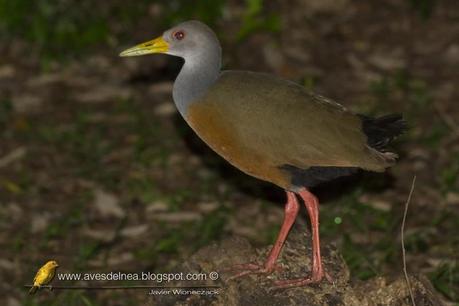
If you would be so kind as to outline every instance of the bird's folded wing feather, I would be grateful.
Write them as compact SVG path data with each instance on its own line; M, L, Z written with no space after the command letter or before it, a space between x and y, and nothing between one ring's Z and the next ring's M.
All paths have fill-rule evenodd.
M221 124L231 131L247 154L254 153L262 156L278 166L287 164L302 168L313 166L331 166L358 167L371 170L383 170L385 161L378 152L368 147L366 137L362 130L362 124L360 118L340 105L321 96L313 94L297 84L265 74L240 71L225 71L200 102L216 110Z

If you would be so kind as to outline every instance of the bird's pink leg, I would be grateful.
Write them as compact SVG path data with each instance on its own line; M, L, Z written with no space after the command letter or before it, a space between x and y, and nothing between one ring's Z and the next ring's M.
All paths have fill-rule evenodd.
M269 255L263 266L255 263L242 264L240 265L234 266L229 270L243 270L229 278L230 279L238 278L239 277L250 274L269 274L273 272L276 268L276 262L279 256L281 250L287 237L290 230L298 214L299 208L299 204L297 198L293 192L287 191L287 202L285 206L284 213L284 220L277 238L275 243L271 250Z
M319 202L317 198L310 192L306 188L302 188L299 192L299 194L303 200L307 209L309 215L312 231L312 275L309 277L287 280L283 280L275 282L275 288L282 288L303 286L308 284L320 282L324 276L330 281L331 281L330 277L324 272L322 264L320 251L319 228Z

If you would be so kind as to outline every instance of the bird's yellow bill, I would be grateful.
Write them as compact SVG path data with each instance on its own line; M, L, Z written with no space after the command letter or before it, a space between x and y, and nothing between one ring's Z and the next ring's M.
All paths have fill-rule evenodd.
M134 56L138 56L155 53L164 53L168 51L169 47L169 45L162 37L158 37L158 38L139 44L124 51L119 54L122 57Z

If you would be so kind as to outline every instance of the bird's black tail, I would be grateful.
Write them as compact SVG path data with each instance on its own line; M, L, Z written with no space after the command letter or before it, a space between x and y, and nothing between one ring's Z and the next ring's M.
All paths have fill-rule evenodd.
M407 123L403 118L401 114L391 114L375 118L368 117L364 115L359 115L362 120L362 128L368 139L367 141L369 146L378 150L379 151L383 150L388 144L398 136L404 133L407 129Z
M29 294L32 295L38 290L38 286L32 286L29 291Z

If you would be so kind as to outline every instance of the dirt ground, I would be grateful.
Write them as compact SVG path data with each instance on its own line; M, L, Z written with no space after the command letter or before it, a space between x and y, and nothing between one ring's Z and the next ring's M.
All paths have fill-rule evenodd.
M43 291L32 298L22 286L30 283L37 268L50 258L59 262L59 272L153 271L168 272L201 247L233 235L245 237L256 246L265 246L273 242L282 220L284 195L281 190L239 173L204 145L186 125L176 112L171 95L172 84L182 62L164 55L121 60L117 55L124 48L159 35L166 28L156 20L167 12L162 4L151 3L126 30L120 20L106 19L112 29L122 28L133 35L116 35L63 59L43 55L33 42L19 36L0 41L0 259L0 300L2 305L136 305L146 297L142 291ZM455 0L387 1L329 0L290 0L286 1L223 1L222 15L213 22L223 45L225 68L270 72L295 81L358 112L375 115L397 112L403 113L411 129L392 146L400 156L399 163L385 174L363 174L320 186L315 190L321 200L321 235L325 244L335 244L342 255L355 281L402 274L400 228L405 205L414 175L416 180L405 227L406 260L408 271L425 275L449 305L459 304L459 103L459 6Z

